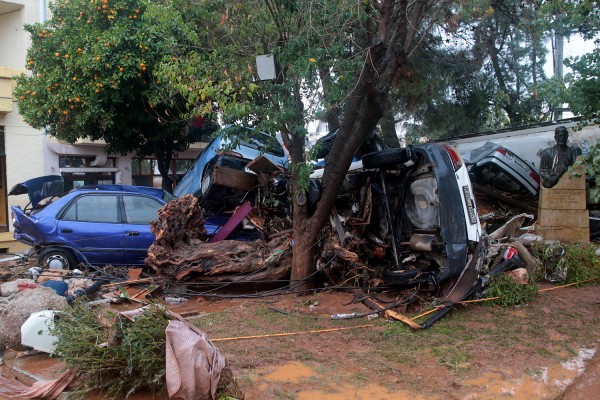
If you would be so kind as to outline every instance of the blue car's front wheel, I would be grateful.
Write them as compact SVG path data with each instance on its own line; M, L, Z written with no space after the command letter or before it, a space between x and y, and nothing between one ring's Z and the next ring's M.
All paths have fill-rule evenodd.
M42 250L39 255L38 260L38 266L44 269L74 269L77 264L77 260L75 256L69 251L65 249L54 247L50 247Z

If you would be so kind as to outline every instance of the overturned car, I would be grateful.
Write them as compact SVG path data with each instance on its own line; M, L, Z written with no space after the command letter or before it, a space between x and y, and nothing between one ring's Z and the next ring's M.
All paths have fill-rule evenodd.
M404 286L413 286L417 284L426 284L436 287L459 277L467 264L482 234L472 189L466 166L457 150L447 145L432 143L383 150L365 154L360 161L354 163L336 203L336 212L349 217L360 212L370 205L370 211L364 234L365 238L375 245L384 249L382 278L386 283ZM312 176L318 178L318 172Z
M499 190L510 194L523 195L533 197L537 197L540 185L540 176L536 171L529 163L507 148L489 141L482 146L471 151L466 163L472 181L482 185L489 185Z

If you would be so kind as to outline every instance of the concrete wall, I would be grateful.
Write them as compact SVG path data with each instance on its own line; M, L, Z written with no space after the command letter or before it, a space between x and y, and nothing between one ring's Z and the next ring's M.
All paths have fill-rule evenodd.
M24 7L22 2L6 2L0 1L0 7L8 12L0 14L0 66L4 66L16 69L24 69L27 48L29 47L29 34L23 30L23 24L37 22L37 1L35 6Z
M43 155L43 133L35 129L24 123L18 111L16 101L13 104L13 111L0 118L0 124L5 126L6 169L7 187L9 190L16 184L33 177L43 175L45 161ZM10 196L8 199L8 205L19 205L23 206L27 204L27 200L26 196Z

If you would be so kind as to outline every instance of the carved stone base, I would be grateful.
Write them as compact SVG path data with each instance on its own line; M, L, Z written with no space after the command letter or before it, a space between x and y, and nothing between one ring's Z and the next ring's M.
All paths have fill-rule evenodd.
M589 213L586 207L586 195L585 176L575 177L567 171L553 188L540 187L537 225L536 232L547 240L557 240L563 242L589 242Z

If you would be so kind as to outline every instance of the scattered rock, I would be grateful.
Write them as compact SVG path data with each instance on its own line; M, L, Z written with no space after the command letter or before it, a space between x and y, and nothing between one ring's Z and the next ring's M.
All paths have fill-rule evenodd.
M64 297L57 295L53 289L44 287L39 287L26 290L17 294L14 299L7 304L0 318L0 347L3 345L10 348L19 349L21 346L21 336L20 332L21 326L29 317L31 313L44 310L60 310L68 305Z
M510 271L506 272L507 275L511 277L514 281L516 283L520 285L528 285L529 283L529 275L526 269L524 268L517 268L517 269Z
M36 283L31 279L16 279L18 280L2 283L0 286L0 295L4 297L10 296L15 294L19 292L19 284L25 283L27 284L31 283L32 284Z

